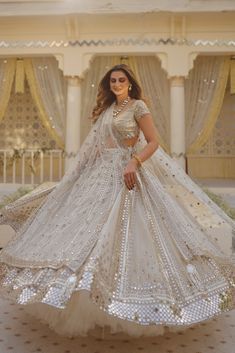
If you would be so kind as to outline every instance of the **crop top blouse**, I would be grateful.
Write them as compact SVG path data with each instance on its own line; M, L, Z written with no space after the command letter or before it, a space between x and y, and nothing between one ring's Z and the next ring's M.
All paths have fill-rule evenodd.
M149 114L150 112L143 100L135 100L134 102L129 105L115 117L113 119L113 125L116 132L117 132L121 139L126 139L136 137L138 137L140 128L139 127L137 122L138 122L140 118L146 114Z

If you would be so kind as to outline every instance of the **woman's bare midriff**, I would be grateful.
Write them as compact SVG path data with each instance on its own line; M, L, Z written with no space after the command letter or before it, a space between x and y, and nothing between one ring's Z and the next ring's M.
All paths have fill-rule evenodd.
M138 136L135 137L126 139L123 140L123 144L126 146L131 147L129 146L134 146L138 140Z
M138 140L138 136L136 136L132 138L124 139L122 140L122 144L128 147L134 146ZM105 144L108 148L114 148L118 146L113 142L112 138L108 138Z

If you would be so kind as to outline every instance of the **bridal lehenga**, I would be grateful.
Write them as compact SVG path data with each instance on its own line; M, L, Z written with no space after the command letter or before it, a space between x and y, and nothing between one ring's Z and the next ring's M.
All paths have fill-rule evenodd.
M123 171L132 154L140 151L147 142L137 123L148 111L144 101L136 100L114 118L112 105L100 115L78 153L72 166L59 183L21 199L21 213L16 203L3 210L2 217L6 217L8 211L12 223L17 231L15 236L0 253L1 271L1 295L19 304L24 304L29 312L50 325L53 330L66 336L85 335L96 327L106 327L112 332L124 332L133 336L160 334L166 326L170 329L184 328L234 308L235 276L234 238L235 224L187 175L181 167L159 146L155 153L137 170L137 182L133 190L128 190L123 180ZM127 147L122 141L136 135L140 136L134 147ZM20 218L14 219L14 211Z

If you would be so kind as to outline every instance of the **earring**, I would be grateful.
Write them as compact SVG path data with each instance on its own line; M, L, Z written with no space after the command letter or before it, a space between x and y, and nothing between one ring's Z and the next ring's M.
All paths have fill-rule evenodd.
M132 89L132 85L131 83L128 89L129 89L130 92Z

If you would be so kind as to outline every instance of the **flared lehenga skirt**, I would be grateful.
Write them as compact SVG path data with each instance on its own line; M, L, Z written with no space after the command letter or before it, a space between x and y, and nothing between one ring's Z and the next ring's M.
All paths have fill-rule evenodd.
M123 169L130 156L130 149L124 153L117 149L108 149L96 160L89 173L89 177L81 175L57 203L55 209L49 209L46 201L20 234L1 253L1 295L11 299L20 304L26 305L28 311L49 324L51 328L60 334L69 336L86 335L97 326L109 328L113 332L123 332L133 336L148 335L155 335L163 332L165 325L174 329L185 327L210 318L234 307L234 264L227 259L233 251L231 226L182 184L164 185L155 170L144 166L137 172L137 183L133 190L129 191L123 181ZM56 199L57 195L56 189L49 196Z

